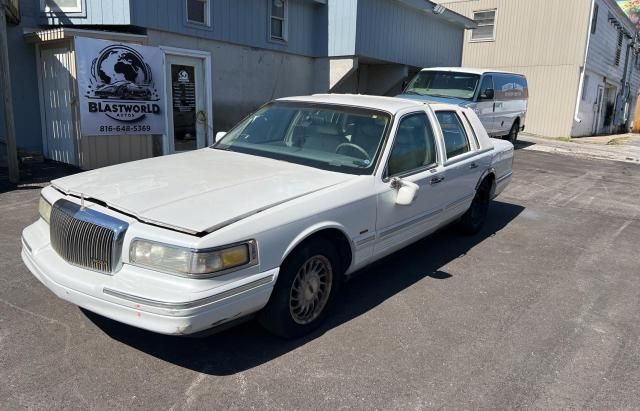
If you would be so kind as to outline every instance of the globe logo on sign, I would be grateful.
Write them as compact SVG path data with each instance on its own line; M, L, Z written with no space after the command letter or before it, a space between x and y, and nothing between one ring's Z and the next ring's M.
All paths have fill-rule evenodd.
M92 98L115 100L142 100L153 101L158 100L157 92L153 88L153 80L150 66L146 64L142 56L137 51L130 47L122 45L112 45L101 50L97 58L93 59L91 70L92 81L86 96Z

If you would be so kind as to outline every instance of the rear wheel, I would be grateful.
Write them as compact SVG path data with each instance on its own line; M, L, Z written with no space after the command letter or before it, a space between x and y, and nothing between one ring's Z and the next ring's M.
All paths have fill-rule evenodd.
M513 144L517 141L518 136L520 127L519 126L519 122L515 121L509 133L506 137L507 140Z
M477 190L474 198L470 207L460 219L459 226L462 231L467 234L475 234L481 230L485 222L488 211L490 200L492 184L490 178L485 178Z
M322 322L333 305L342 281L342 270L337 252L331 243L322 239L313 239L304 243L292 252L282 264L278 279L268 304L258 316L259 322L272 333L284 338L291 338L303 335L317 328Z

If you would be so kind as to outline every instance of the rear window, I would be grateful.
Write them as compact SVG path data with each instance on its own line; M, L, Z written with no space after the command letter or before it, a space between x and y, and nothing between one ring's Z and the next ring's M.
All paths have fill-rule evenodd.
M471 151L471 148L468 137L460 119L455 111L437 111L436 116L440 124L443 134L446 149L447 159L450 159L457 156Z

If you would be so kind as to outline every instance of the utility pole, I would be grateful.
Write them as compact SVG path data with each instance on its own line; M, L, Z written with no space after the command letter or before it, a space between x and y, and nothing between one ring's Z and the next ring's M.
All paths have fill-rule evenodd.
M12 93L8 48L7 33L6 14L7 0L0 0L0 82L4 103L4 111L6 127L6 140L9 181L15 183L19 183L19 166L17 153L15 128Z

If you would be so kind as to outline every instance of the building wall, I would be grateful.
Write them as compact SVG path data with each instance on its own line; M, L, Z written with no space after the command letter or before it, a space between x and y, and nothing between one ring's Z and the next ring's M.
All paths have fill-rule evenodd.
M226 130L261 105L277 97L311 94L314 90L314 73L315 67L313 58L274 51L237 45L205 39L200 39L157 30L148 30L148 44L152 46L167 46L211 52L212 60L212 90L214 131Z
M68 25L128 25L131 23L130 14L130 0L83 0L83 8L81 12L75 13L67 13L59 11L53 11L46 13L38 13L40 24L47 25L57 25L61 24ZM40 0L26 0L32 5L40 9ZM21 4L26 2L21 0ZM134 3L139 0L133 0Z
M327 56L351 56L356 54L356 34L358 10L358 0L328 0L328 45Z
M464 28L450 23L428 11L420 10L406 5L402 2L395 0L358 0L357 21L356 54L363 57L418 67L427 67L435 65L454 66L459 66L462 59L462 41L464 33Z
M496 41L471 42L471 32L467 31L464 43L462 65L466 67L490 68L520 73L527 76L529 84L529 105L526 126L528 131L535 134L550 136L567 136L571 135L581 68L583 63L590 20L591 0L572 0L568 1L546 0L484 0L448 3L455 0L440 0L446 7L473 19L473 11L496 9Z
M622 83L627 55L627 46L632 43L632 39L624 37L619 65L615 65L615 60L619 29L609 21L609 16L613 16L618 22L624 24L630 34L634 34L634 27L615 3L604 0L594 0L598 7L598 16L595 33L590 35L586 64L586 75L588 79L584 84L584 91L581 95L578 118L582 121L574 122L572 135L577 136L591 135L593 133L596 114L595 107L598 87L615 87L617 100L615 116L612 126L608 129L601 127L594 132L614 132L625 124L627 120L633 121L634 107L626 102L623 94L630 95L631 99L635 99L640 85L640 66L636 66L636 58L633 52L629 52L626 82L630 83L623 89Z
M39 4L31 0L22 0L20 4L21 10L21 23L17 25L8 25L9 64L11 72L14 116L16 131L16 143L19 151L42 152L42 143L39 97L38 92L36 55L34 46L24 42L23 36L25 28L37 27L37 21L39 14Z
M324 43L319 43L315 40L316 32L322 25L323 9L327 6L310 0L288 0L288 42L270 41L268 28L269 22L269 0L210 0L210 25L206 26L188 23L186 19L186 12L183 1L173 0L134 0L131 4L131 24L151 29L202 38L309 56L318 55L323 44L326 52L326 37Z

